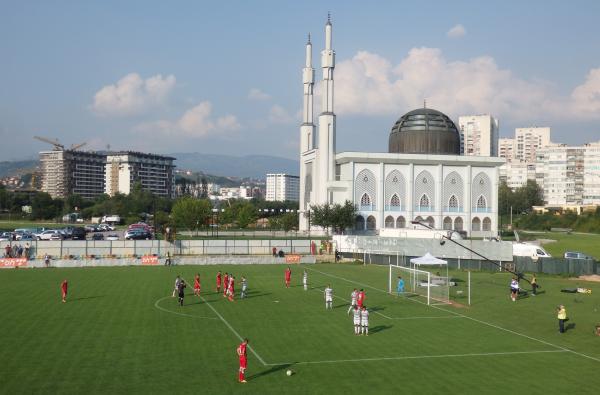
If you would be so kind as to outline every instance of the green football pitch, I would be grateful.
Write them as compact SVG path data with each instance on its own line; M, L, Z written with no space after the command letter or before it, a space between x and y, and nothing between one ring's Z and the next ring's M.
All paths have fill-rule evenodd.
M322 264L292 267L292 288L284 288L284 265L255 265L95 268L75 269L24 269L0 271L1 334L0 339L0 393L31 393L114 394L118 393L287 394L428 394L495 393L510 394L597 393L600 386L600 337L593 335L594 326L600 322L600 285L549 276L538 277L542 293L511 302L508 291L510 278L508 274L472 272L472 305L466 306L466 272L452 272L459 285L450 294L459 303L452 306L427 306L422 298L387 295L388 267ZM354 336L352 318L347 313L349 295L354 288L364 288L370 315L370 336ZM248 278L249 298L230 302L214 292L216 270L235 273L238 283L242 275ZM183 308L171 296L175 276L179 274L190 283L197 272L202 278L202 297L193 296L189 287ZM242 336L250 339L248 384L237 383L238 363L236 349ZM559 334L555 307L565 303L570 320L567 333ZM335 292L334 308L326 311L322 291L329 283ZM70 282L68 303L61 304L59 286L65 277ZM579 286L592 288L592 294L565 294L559 289ZM304 292L301 282L303 268L308 270L310 290ZM290 378L284 373L290 368L294 373Z

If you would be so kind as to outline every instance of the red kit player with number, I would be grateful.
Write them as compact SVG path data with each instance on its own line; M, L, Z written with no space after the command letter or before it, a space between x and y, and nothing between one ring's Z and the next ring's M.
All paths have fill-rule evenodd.
M201 285L200 284L200 277L197 273L194 279L194 295L199 296L200 296Z
M222 278L221 273L219 270L216 277L216 292L220 292L221 286L221 282Z
M228 297L229 301L234 301L234 295L235 293L234 288L234 284L235 280L233 276L234 275L231 275L229 281L228 293Z
M61 283L62 298L62 302L66 304L66 300L68 288L68 283L66 279Z
M248 342L247 338L243 340L243 342L238 346L237 351L237 353L239 357L239 375L238 379L240 383L246 383L245 376L245 371L247 367L247 352L246 350Z
M229 285L229 274L226 272L225 272L223 284L223 297L226 297Z
M360 309L362 309L363 303L364 305L365 297L365 293L363 289L360 289L359 293L358 294L357 300L357 304Z
M291 271L290 267L287 267L286 271L285 269L285 282L286 288L289 288L291 280Z

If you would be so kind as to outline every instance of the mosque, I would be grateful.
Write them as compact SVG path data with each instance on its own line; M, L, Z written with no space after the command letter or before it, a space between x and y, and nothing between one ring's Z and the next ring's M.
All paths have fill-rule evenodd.
M504 163L504 159L495 157L461 156L460 133L453 121L442 112L426 107L413 110L400 117L393 126L389 135L388 152L336 152L336 116L334 110L334 82L335 52L332 47L332 24L329 17L325 27L325 48L321 53L322 80L321 84L322 106L316 126L313 119L314 70L312 66L312 45L309 37L306 47L306 62L302 72L304 89L303 120L300 130L300 230L317 232L321 229L310 224L310 205L344 203L347 199L357 205L354 232L375 234L384 233L401 235L403 229L423 228L411 222L418 221L437 229L463 231L472 237L496 236L498 225L498 167Z

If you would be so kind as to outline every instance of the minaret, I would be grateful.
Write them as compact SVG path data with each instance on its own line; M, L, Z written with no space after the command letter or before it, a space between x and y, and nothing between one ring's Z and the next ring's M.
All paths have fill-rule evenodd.
M322 111L319 116L318 151L318 175L319 179L318 184L317 198L320 204L330 203L330 199L328 195L327 183L335 180L335 156L336 134L336 117L334 113L333 99L334 97L334 82L335 52L332 48L332 27L330 15L328 15L328 19L325 27L325 48L321 53L321 64L323 76L321 93L322 95Z
M303 119L301 127L300 150L301 153L314 149L314 133L315 127L313 121L313 100L314 78L314 70L312 66L312 47L310 34L309 33L306 48L306 57L305 66L302 70L304 91L303 104Z

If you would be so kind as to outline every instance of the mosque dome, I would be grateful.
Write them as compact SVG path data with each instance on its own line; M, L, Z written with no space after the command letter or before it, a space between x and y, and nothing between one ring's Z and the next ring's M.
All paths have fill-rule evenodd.
M398 119L392 129L389 138L389 153L426 154L453 155L460 155L460 134L454 122L446 115L436 110L428 108L421 108L409 112Z

